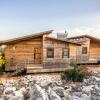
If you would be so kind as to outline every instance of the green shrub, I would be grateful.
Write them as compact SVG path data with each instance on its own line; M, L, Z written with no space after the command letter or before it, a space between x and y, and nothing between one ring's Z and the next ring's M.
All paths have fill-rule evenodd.
M4 70L4 65L5 63L3 54L0 50L0 74L2 74Z
M61 75L62 80L68 80L69 81L70 80L74 82L79 82L83 81L84 77L84 74L81 73L77 65L74 65L74 69L65 70L62 75L62 77Z

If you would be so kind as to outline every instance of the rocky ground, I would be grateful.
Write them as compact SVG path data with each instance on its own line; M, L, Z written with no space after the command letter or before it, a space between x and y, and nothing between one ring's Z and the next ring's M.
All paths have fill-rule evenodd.
M92 75L88 77L81 83L65 82L61 81L60 74L54 74L50 75L46 74L42 75L29 75L20 77L16 79L13 78L9 79L1 80L0 87L0 100L100 100L100 73L93 73Z

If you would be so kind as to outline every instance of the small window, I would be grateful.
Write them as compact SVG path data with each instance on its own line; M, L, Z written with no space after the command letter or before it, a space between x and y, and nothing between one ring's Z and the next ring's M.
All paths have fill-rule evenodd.
M48 48L47 51L47 58L54 58L54 48Z
M87 47L83 47L82 50L82 54L87 54Z
M63 58L68 58L69 56L69 49L68 48L64 48L63 51Z

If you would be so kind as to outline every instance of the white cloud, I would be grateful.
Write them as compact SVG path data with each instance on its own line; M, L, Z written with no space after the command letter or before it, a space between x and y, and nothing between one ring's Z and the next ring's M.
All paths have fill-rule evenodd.
M90 26L79 27L75 27L69 31L69 37L73 36L86 34L94 36L98 38L100 38L100 25L94 25L96 26L92 26L88 27Z

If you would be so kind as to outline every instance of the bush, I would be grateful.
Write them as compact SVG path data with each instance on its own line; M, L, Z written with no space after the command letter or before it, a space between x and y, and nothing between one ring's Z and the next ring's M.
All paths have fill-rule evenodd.
M4 70L4 65L5 63L3 55L1 51L0 52L0 74L2 74Z
M84 74L80 72L80 70L77 65L74 65L74 69L65 70L62 75L62 77L61 75L62 80L68 80L69 81L70 80L74 82L82 82L84 78Z

